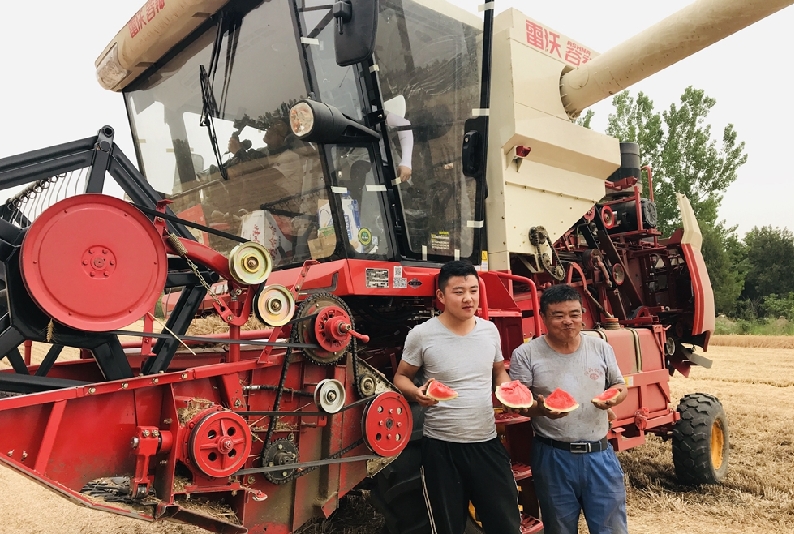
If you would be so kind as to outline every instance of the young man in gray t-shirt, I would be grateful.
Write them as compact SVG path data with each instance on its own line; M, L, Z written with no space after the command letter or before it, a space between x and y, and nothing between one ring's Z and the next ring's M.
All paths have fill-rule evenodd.
M600 339L582 334L582 304L579 292L563 283L545 290L540 299L541 312L548 334L521 345L514 351L510 363L510 376L530 387L538 402L524 413L531 417L535 434L531 456L532 472L546 534L577 534L579 513L584 513L591 534L625 534L627 530L623 473L616 456L606 438L608 430L608 409L624 400L628 393L611 345ZM557 387L571 394L580 406L574 412L559 414L545 407L545 398ZM592 404L591 400L609 388L617 388L621 393L611 401Z
M492 398L493 384L499 385L509 380L501 351L501 338L495 325L474 316L479 304L479 279L476 271L469 262L455 261L442 266L437 297L445 309L440 315L412 329L407 336L400 364L395 374L394 383L408 399L426 407L422 448L423 460L422 475L430 520L435 534L460 534L464 531L469 500L473 503L486 534L517 534L521 531L517 489L508 454L496 434ZM426 395L427 386L433 378L456 390L458 398L439 403ZM420 370L428 381L421 387L415 386L413 379Z

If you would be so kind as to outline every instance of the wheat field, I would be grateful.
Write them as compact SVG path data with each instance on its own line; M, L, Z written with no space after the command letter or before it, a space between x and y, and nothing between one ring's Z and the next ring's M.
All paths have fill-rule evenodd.
M627 479L629 527L631 534L717 534L759 532L770 534L794 534L794 438L788 425L794 412L794 338L753 336L715 336L707 356L714 360L712 369L694 368L689 379L677 375L671 381L672 398L676 400L689 393L701 392L715 395L721 400L728 416L730 445L728 477L723 485L693 488L679 486L674 476L670 443L651 436L645 445L619 454ZM197 534L205 531L191 526L169 523L150 523L96 511L74 504L5 467L0 467L0 507L4 512L0 533L72 533L117 532L125 534ZM329 520L308 527L303 531L314 534L376 534L379 522L376 513L361 497L355 497ZM40 359L45 347L36 346L34 359ZM3 360L0 367L8 367Z

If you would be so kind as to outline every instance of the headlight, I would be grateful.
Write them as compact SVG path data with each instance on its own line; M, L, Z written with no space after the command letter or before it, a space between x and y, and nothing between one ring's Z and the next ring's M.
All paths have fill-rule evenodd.
M312 132L314 126L315 118L314 112L312 108L306 101L300 102L291 108L289 114L291 128L294 134L300 138L304 137Z

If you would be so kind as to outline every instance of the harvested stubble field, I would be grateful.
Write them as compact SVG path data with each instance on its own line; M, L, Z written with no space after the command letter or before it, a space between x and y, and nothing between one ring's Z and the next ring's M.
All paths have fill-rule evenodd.
M713 534L759 532L770 534L794 533L794 439L790 427L794 406L794 338L753 336L715 336L708 356L714 359L713 369L694 368L689 379L676 375L671 381L674 400L693 392L711 393L720 398L728 415L730 439L730 472L723 486L690 488L679 486L674 477L670 444L652 436L646 445L619 455L625 471L628 484L629 530L634 534ZM119 532L125 534L197 534L205 531L194 527L172 523L153 524L93 510L71 503L7 468L0 466L0 508L4 513L0 533L82 533ZM354 496L329 520L304 527L303 534L377 534L383 522L361 496Z

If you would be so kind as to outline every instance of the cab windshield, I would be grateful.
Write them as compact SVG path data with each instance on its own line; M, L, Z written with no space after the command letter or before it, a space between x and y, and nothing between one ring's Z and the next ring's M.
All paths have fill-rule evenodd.
M371 149L305 144L292 135L287 119L289 107L309 93L304 45L294 31L300 17L293 10L293 2L264 2L249 10L239 7L251 2L232 3L197 37L125 93L141 168L152 186L172 201L171 208L181 218L262 243L271 253L276 267L300 263L310 258L321 259L346 256L385 257L392 255L384 231L384 203L375 194L361 199L366 183L373 183ZM337 89L345 78L356 79L333 62L332 24L321 36L331 56L317 59L335 74L327 82ZM229 252L235 241L197 230L196 238L222 252ZM334 196L331 182L325 177L332 172L338 181L359 184L358 190ZM362 116L355 85L343 89L352 92L346 113ZM346 217L336 215L336 202ZM362 220L369 226L361 232Z
M460 150L464 122L477 106L479 95L479 55L481 27L477 17L437 0L382 0L376 49L372 62L343 68L335 63L334 42L335 23L326 1L258 2L234 0L124 92L140 166L154 188L172 201L171 208L181 218L263 244L271 252L276 268L298 264L308 259L431 257L468 257L472 252L472 219L475 184L460 172ZM291 105L308 96L334 106L353 119L382 129L384 140L367 148L302 142L293 135L286 120ZM197 239L226 254L236 244L234 240L196 230ZM385 100L386 121L378 126L372 117ZM383 93L379 102L371 99L377 86Z

